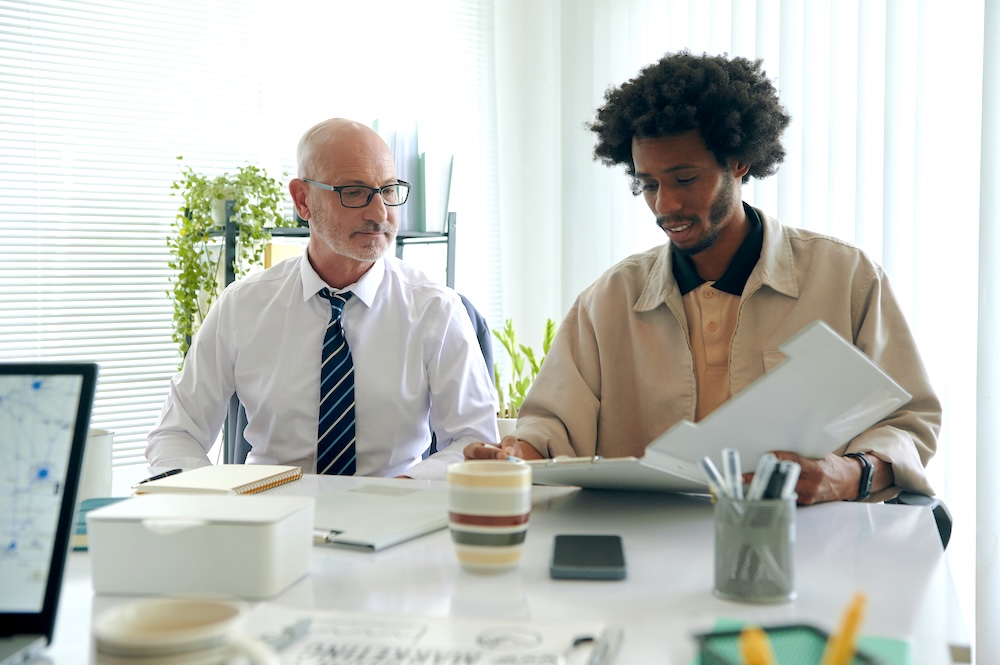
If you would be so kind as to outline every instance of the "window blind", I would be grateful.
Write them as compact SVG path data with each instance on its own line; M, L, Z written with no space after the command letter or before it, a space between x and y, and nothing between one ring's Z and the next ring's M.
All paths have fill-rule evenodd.
M294 149L299 135L314 122L339 115L366 121L388 111L419 121L436 107L475 118L464 127L482 128L465 168L471 170L489 159L489 52L490 5L469 0L384 4L376 17L341 2L242 3L237 0L155 2L119 0L61 1L0 0L0 238L1 360L86 360L99 362L101 370L92 425L115 431L115 464L142 463L146 434L157 418L180 356L171 340L172 304L166 294L171 276L166 239L181 200L170 195L179 157L199 171L215 175L255 162L286 183L285 171L294 172ZM461 100L451 100L438 89L423 95L420 79L426 72L406 69L428 38L436 44L436 61L456 63L437 72ZM472 201L468 236L459 235L459 254L487 244L491 214L476 213L482 202ZM408 90L387 90L385 82L405 77L379 76L390 65L407 72ZM368 58L373 37L378 37L381 60ZM312 14L312 32L292 30ZM460 258L459 281L471 264ZM487 165L475 177L495 178ZM377 35L379 26L395 32L386 38ZM363 76L338 76L337 72L362 72ZM305 89L318 94L296 96Z

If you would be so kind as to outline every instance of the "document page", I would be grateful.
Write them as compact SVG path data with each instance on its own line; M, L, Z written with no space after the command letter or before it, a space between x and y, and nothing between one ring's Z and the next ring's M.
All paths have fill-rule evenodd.
M301 665L411 665L432 663L464 665L575 665L612 663L621 637L620 631L608 628L601 622L513 621L448 617L400 616L324 610L307 610L264 603L254 608L246 623L259 632L256 636L271 645L279 654L281 663Z
M911 396L867 356L822 321L815 321L780 346L787 358L699 422L680 421L648 445L642 461L649 466L688 477L702 456L709 456L718 463L723 448L732 447L740 450L743 472L752 472L760 455L773 450L794 451L806 457L819 458L829 454L909 401Z

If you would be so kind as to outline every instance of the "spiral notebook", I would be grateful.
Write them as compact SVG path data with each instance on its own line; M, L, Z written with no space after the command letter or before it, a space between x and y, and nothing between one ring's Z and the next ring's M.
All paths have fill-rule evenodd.
M159 479L138 484L134 488L136 494L191 493L231 495L259 493L277 486L300 479L302 475L302 467L278 465L224 464L201 467Z

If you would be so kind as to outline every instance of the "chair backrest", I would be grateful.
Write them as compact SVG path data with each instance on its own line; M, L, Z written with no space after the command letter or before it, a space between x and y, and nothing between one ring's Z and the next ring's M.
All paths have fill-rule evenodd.
M943 549L947 548L952 532L953 518L946 504L940 499L910 492L900 492L898 496L885 503L922 506L929 508L932 512L942 543Z
M464 295L459 294L471 320L489 373L492 380L493 374L494 360L492 346L492 334L485 318L472 304Z
M247 417L245 408L239 400L238 395L234 394L231 398L225 426L224 439L226 443L224 459L225 463L244 463L251 447L243 435L247 422ZM493 356L491 332L485 318L464 295L459 294L462 301L472 322L489 374L492 380L494 360ZM424 459L436 451L436 438L432 431L432 439L430 447L424 454Z

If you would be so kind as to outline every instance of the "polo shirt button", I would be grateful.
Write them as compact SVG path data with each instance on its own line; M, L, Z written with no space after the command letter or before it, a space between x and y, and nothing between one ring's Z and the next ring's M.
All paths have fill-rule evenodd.
M709 323L707 327L707 330L714 333L717 330L718 326L714 323Z

